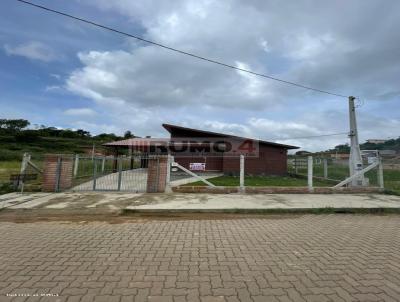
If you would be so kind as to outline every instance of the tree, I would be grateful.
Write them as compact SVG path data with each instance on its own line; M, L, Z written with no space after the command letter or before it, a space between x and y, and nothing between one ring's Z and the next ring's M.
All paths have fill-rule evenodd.
M128 130L128 132L127 130L124 134L124 139L134 138L135 136L131 133L132 132Z
M0 119L0 128L15 133L13 132L18 132L30 125L30 123L28 120L22 119Z
M79 130L76 130L77 135L81 137L89 137L91 136L89 131L86 131L82 129L77 129Z

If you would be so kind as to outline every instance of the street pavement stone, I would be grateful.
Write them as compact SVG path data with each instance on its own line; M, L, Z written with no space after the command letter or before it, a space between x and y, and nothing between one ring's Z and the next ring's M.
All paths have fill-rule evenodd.
M68 222L0 223L0 301L38 301L75 302L109 301L113 302L138 301L195 301L204 302L253 301L400 301L400 215L337 215L270 216L259 218L212 220L144 220L131 223L111 224L105 222L75 223Z

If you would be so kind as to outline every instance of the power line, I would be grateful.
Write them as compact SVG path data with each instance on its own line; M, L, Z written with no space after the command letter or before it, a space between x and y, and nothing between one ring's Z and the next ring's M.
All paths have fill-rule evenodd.
M331 95L340 97L347 98L347 96L337 93L327 91L307 86L278 78L264 74L241 68L225 63L211 59L205 57L181 50L168 46L149 40L142 38L138 36L115 29L89 20L78 17L56 10L24 0L16 0L16 1L44 10L60 15L83 22L106 30L130 37L162 48L195 58L222 66L254 75L266 78L297 87Z
M346 132L339 132L341 133L336 133L326 134L310 136L298 137L287 138L279 139L281 138L270 139L273 140L281 140L279 141L286 140L305 139L315 138L326 137L333 136L344 135L344 134L348 135L350 133Z

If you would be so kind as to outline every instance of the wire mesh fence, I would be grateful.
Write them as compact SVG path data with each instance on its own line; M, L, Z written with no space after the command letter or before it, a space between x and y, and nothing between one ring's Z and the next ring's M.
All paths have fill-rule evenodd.
M73 183L72 190L77 191L118 191L141 192L145 192L147 187L147 174L148 160L149 158L147 154L143 154L139 155L125 156L120 157L108 156L97 156L93 157L89 156L75 156L73 174Z

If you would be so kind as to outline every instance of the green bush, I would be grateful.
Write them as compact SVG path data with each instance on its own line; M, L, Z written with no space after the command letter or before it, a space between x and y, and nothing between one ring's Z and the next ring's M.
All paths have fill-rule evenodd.
M22 154L21 152L17 152L6 149L0 149L0 161L8 161L17 160L21 160L22 156Z
M0 195L3 194L9 193L14 191L14 190L11 184L7 183L0 183Z

